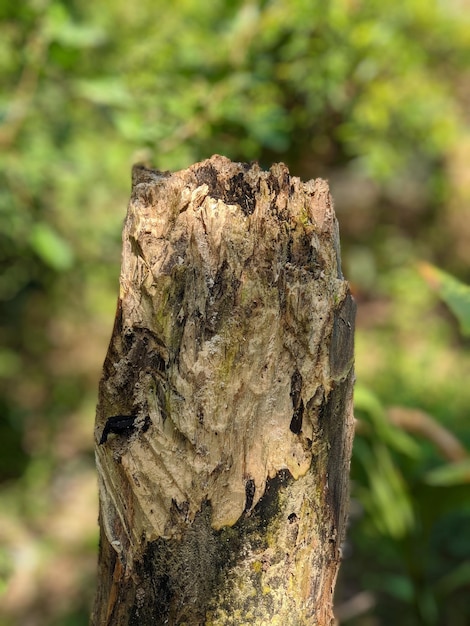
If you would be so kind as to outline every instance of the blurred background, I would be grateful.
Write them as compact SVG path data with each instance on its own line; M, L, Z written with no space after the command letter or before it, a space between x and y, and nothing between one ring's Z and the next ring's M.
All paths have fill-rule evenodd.
M112 0L5 0L0 4L0 485L0 626L85 626L94 592L98 537L97 496L92 437L98 381L111 332L118 289L121 230L129 195L131 164L142 160L164 170L182 169L217 152L239 161L259 160L263 167L283 160L295 176L328 178L341 227L344 269L358 303L356 417L358 421L353 460L350 528L336 598L338 623L353 626L464 626L470 624L470 421L470 294L463 284L470 282L470 8L469 0L189 0Z

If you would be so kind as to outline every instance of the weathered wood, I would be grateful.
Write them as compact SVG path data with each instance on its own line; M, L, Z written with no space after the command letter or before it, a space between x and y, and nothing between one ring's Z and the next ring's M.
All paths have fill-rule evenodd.
M326 181L317 179L303 184L280 163L263 172L258 166L234 163L219 155L173 175L138 167L133 170L133 188L124 230L120 296L113 333L100 386L95 435L100 494L100 545L98 590L92 620L94 626L167 624L208 625L331 625L332 596L340 558L340 545L344 535L348 495L348 478L353 429L352 413L354 304L341 272L338 229Z

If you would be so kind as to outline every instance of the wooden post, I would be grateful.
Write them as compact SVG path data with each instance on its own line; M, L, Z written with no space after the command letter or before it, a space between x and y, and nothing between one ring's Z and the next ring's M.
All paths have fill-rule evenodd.
M273 165L269 171L216 156L177 174L134 167L132 195L124 228L120 294L115 323L100 385L95 434L100 497L100 544L98 588L92 619L93 626L216 625L332 625L332 600L348 506L348 477L353 431L352 405L354 304L341 272L338 230L327 183L319 179L303 183L282 164Z

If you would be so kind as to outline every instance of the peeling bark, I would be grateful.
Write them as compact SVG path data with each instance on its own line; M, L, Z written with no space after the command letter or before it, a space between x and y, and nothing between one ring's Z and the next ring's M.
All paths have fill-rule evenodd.
M173 175L139 167L133 169L133 189L124 228L120 294L115 323L100 385L95 434L100 496L100 528L99 585L92 618L92 625L182 624L193 625L329 625L333 623L332 598L345 528L352 435L353 337L355 306L341 272L338 229L326 181L318 179L303 183L279 163L267 171L217 156Z

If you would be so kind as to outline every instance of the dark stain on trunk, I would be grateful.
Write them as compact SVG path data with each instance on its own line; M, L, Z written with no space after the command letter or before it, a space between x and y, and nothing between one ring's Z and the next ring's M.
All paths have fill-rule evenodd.
M293 433L298 435L301 434L304 409L304 403L301 396L303 381L300 373L296 368L291 378L291 389L290 394L293 406L293 414L290 425L290 429Z

